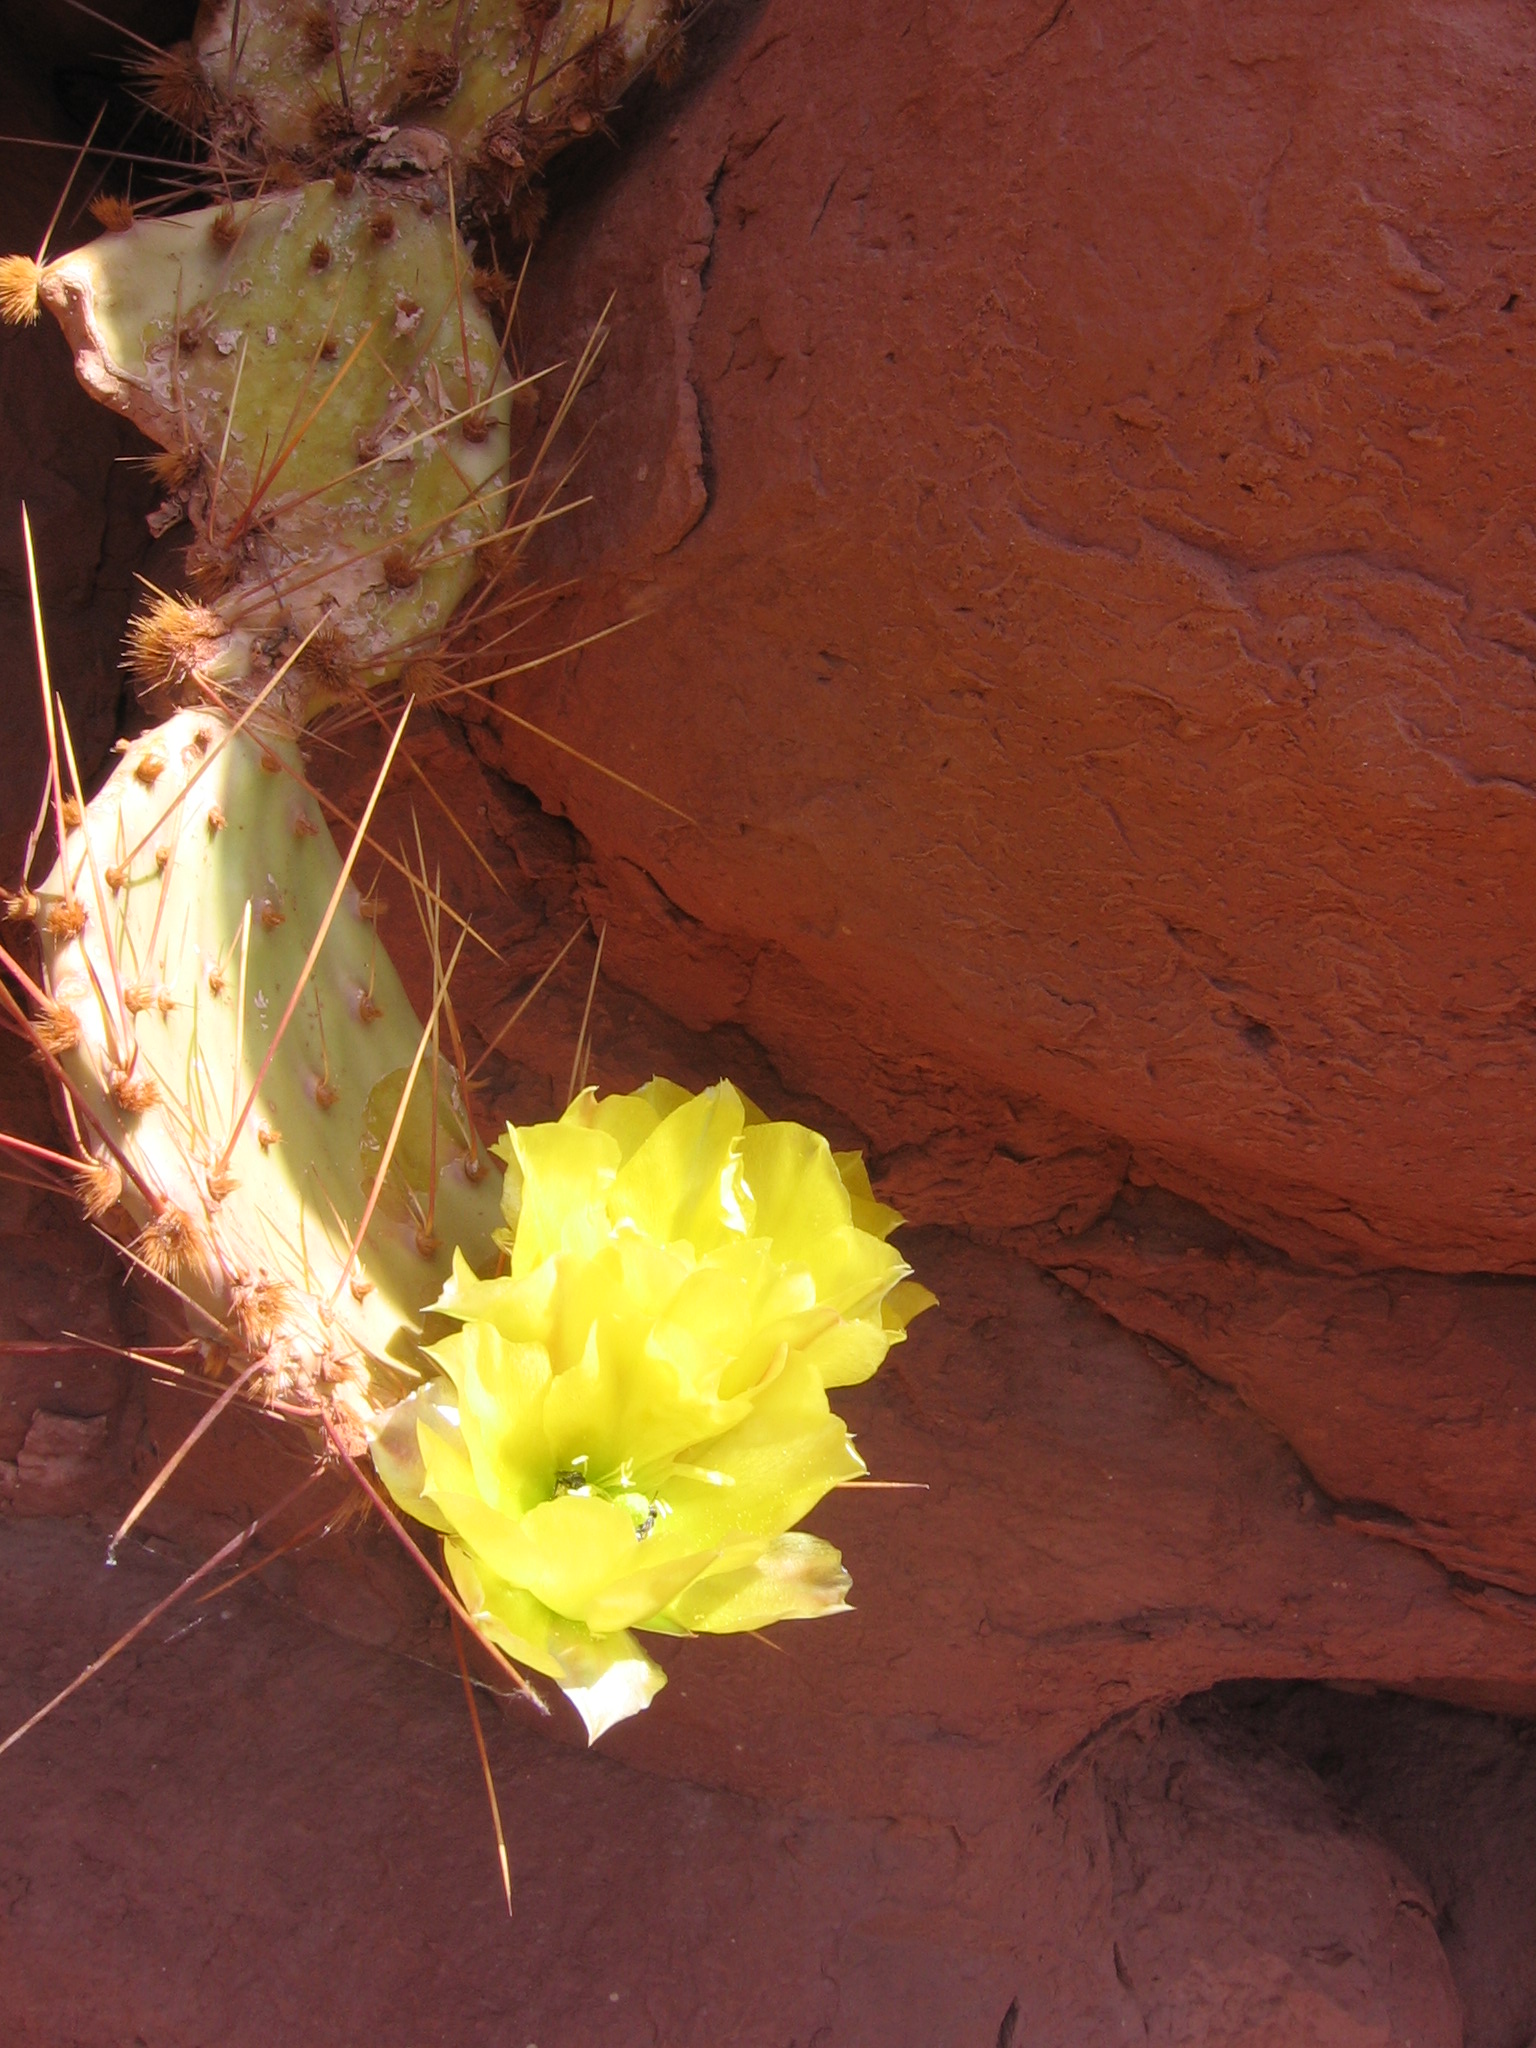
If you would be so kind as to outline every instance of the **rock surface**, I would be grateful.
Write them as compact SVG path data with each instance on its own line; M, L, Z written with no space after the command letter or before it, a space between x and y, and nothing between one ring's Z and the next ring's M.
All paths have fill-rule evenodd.
M581 621L636 613L638 624L517 694L523 708L692 814L689 830L514 734L501 753L595 845L614 918L613 964L700 1015L737 1020L867 1129L927 1211L992 1227L1101 1210L1131 1153L1154 1178L1293 1252L1444 1270L1529 1270L1536 1260L1530 1120L1510 1112L1536 1079L1530 1007L1536 948L1524 879L1536 850L1529 394L1536 336L1525 148L1536 26L1515 0L1466 5L1270 0L1147 11L1133 0L839 9L764 0L687 98L555 232L534 279L534 335L566 340L616 292L616 342L597 390L601 512L570 535L592 578Z

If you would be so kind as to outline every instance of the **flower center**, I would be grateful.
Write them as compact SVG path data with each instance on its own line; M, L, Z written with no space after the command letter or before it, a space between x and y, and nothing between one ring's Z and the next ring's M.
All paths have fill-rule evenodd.
M627 1461L611 1474L600 1477L589 1476L587 1454L582 1454L572 1458L570 1465L557 1471L554 1483L554 1497L569 1495L601 1498L622 1507L634 1522L637 1541L643 1541L658 1523L673 1511L661 1496L650 1496L635 1486L632 1468Z

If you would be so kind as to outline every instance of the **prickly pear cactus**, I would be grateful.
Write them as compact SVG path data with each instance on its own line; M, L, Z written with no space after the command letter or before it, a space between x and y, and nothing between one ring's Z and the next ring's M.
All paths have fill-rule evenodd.
M348 880L308 975L305 966L343 872L341 858L299 771L296 749L273 731L258 738L205 711L185 710L132 745L67 839L64 855L37 892L48 1042L63 1071L86 1147L115 1193L134 1257L181 1292L199 1335L238 1334L271 1399L333 1409L362 1432L386 1400L415 1381L421 1314L442 1292L454 1245L482 1267L493 1261L501 1176L478 1141L452 1075L419 1054L423 1033L379 938L375 909ZM384 1152L410 1077L415 1082L387 1164Z
M470 288L471 261L447 212L324 181L276 197L135 222L41 268L37 295L63 326L84 388L131 420L166 451L156 470L168 487L164 524L185 514L198 533L188 564L206 611L197 651L203 673L222 685L268 674L296 638L321 628L287 695L290 714L300 723L351 684L383 681L435 640L477 574L478 551L501 530L507 509L511 384L488 316ZM139 636L146 682L167 681L176 651Z
M825 1493L865 1470L827 1393L868 1377L929 1299L885 1240L899 1219L874 1200L861 1164L799 1125L771 1123L725 1082L695 1098L659 1080L628 1098L581 1093L559 1123L505 1134L494 1165L472 1126L465 1075L439 1056L448 962L424 1028L413 1013L352 869L382 780L343 860L304 778L297 739L319 712L433 652L488 543L513 546L530 479L512 477L511 381L456 225L465 198L481 217L517 201L556 145L592 127L628 79L672 37L687 0L218 0L187 47L141 67L160 108L210 140L224 175L260 177L260 195L154 220L106 208L112 232L70 256L0 259L0 316L59 318L85 387L160 444L161 526L189 519L194 600L158 597L131 626L128 659L152 709L183 705L137 740L88 805L52 771L56 865L9 908L38 927L40 984L12 957L5 975L34 995L33 1039L59 1087L88 1211L115 1232L216 1366L238 1364L237 1390L307 1422L349 1463L366 1447L397 1505L444 1537L445 1599L492 1645L561 1684L594 1735L649 1703L664 1677L630 1633L723 1632L842 1610L849 1581L835 1549L793 1527ZM52 755L69 737L51 697L39 610L39 658ZM438 906L422 879L423 920L436 936ZM294 159L333 175L301 185Z

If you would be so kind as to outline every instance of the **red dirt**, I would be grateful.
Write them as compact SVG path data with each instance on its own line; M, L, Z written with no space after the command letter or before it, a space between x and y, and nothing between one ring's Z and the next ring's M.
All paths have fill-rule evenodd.
M1536 1690L1530 1121L1509 1112L1530 1080L1530 619L1528 108L1536 35L1515 6L1195 5L1152 15L1124 0L887 12L769 0L714 15L683 89L640 108L622 159L577 173L529 282L530 356L560 353L616 288L618 324L588 411L596 504L549 563L588 575L571 633L634 616L629 632L507 692L505 702L689 811L688 827L505 725L423 723L417 758L493 860L495 885L438 818L446 885L503 957L467 952L457 999L478 1047L585 914L610 925L593 1025L600 1083L732 1075L765 1103L869 1148L940 1308L847 1408L874 1471L930 1490L834 1497L817 1520L853 1566L857 1614L757 1641L667 1646L668 1691L591 1758L515 1714L488 1727L520 1889L507 1930L462 1703L440 1623L387 1538L353 1528L174 1624L0 1765L0 2018L22 2043L710 2044L1172 2043L1520 2048L1536 2031L1529 1869L1536 1796ZM100 1520L153 1470L195 1412L120 1363L0 1353L0 1728L9 1727L286 1480L295 1449L253 1418L216 1431L108 1574ZM114 650L145 541L120 429L71 389L58 339L41 330L0 347L0 453L35 509L56 658L84 752L100 763L121 714ZM51 1200L0 1182L0 1339L123 1338L143 1327L106 1248ZM486 1125L561 1102L593 952L587 938L490 1072ZM25 837L40 772L17 562L0 534L12 752L3 843ZM40 9L0 87L9 127L51 120L47 69L91 46ZM33 247L57 186L32 160L1 196L7 246ZM3 1057L8 1126L48 1134L37 1077ZM419 996L424 975L403 901L384 928ZM385 844L410 834L406 790L380 813ZM325 767L343 798L371 764Z

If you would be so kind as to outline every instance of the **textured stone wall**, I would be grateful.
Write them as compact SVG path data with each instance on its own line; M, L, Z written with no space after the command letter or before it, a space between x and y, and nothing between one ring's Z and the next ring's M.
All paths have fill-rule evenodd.
M1536 485L1531 484L1536 318L1529 114L1536 85L1536 23L1518 1L1264 0L1148 7L1137 0L841 8L768 0L618 176L565 217L533 280L536 336L564 341L616 291L612 359L592 398L598 513L572 529L569 557L594 572L581 620L639 622L516 697L559 732L692 814L688 828L516 735L502 753L592 840L615 919L612 959L700 1017L738 1019L872 1133L914 1203L985 1225L1082 1220L1105 1205L1127 1163L1303 1257L1512 1272L1532 1267L1536 945L1527 878L1536 848Z

